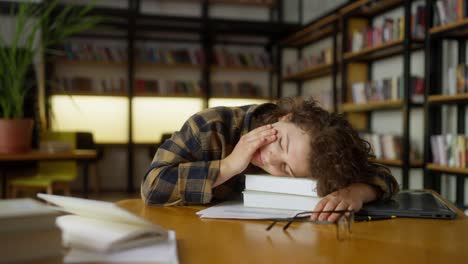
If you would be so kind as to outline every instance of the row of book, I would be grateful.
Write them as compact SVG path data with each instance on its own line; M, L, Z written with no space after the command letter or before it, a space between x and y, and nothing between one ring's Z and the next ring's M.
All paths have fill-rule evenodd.
M349 50L353 52L359 51L365 48L378 46L391 41L400 40L404 38L404 15L395 19L391 18L385 18L383 24L354 31L349 40ZM411 14L411 36L415 38L423 38L426 24L425 11L425 6L419 4L416 8L416 13Z
M103 93L101 94L110 93L108 94L117 93L123 93L127 91L127 81L125 78L115 77L108 77L94 78L79 76L72 77L58 77L54 86L54 92L81 93Z
M206 57L203 51L199 48L168 48L151 45L142 45L135 46L135 57L137 61L141 63L164 64L172 65L176 64L203 65L206 63ZM68 60L77 61L92 61L115 62L127 62L127 48L122 45L106 45L75 43L67 43L63 45L63 58ZM226 49L215 49L213 59L215 65L227 67L246 67L271 68L271 63L268 53L262 52L230 51Z
M448 69L448 73L447 77L448 83L446 90L442 93L452 95L457 94L464 93L468 92L468 65L462 64L461 64L455 67L449 67Z
M399 77L393 77L380 80L375 80L367 82L358 82L352 84L352 97L353 103L362 104L370 102L374 102L390 100L397 100L403 98L403 88L404 90L403 78ZM424 78L415 76L412 76L410 82L410 87L409 94L413 102L422 103L424 99L425 83Z
M373 153L377 159L396 160L400 160L402 157L402 147L403 145L402 136L389 134L365 133L361 133L360 135L362 139L366 140L371 146ZM417 160L421 157L413 148L410 152L410 160Z
M135 56L137 61L143 63L166 64L178 64L201 65L205 65L205 56L202 50L198 48L170 48L172 49L153 46L137 46L135 51L136 55Z
M440 135L431 135L430 140L431 147L433 160L433 163L443 166L458 167L463 168L467 168L468 162L468 156L467 152L468 150L468 146L467 142L468 138L464 135L448 134L442 134Z
M439 26L448 24L460 21L468 15L468 5L467 0L440 0L433 2L434 18L434 25Z
M220 96L224 97L229 96L244 96L253 97L262 95L262 86L258 84L247 81L236 82L228 81L221 82L212 82L212 96Z
M216 49L214 52L214 65L225 67L250 67L263 68L267 69L271 67L271 62L269 57L267 53L263 52L250 52L230 51L226 49Z
M201 81L189 80L164 80L166 81L147 79L136 79L135 82L135 95L144 94L158 95L171 96L203 96L204 92L203 86Z
M109 45L104 45L74 42L72 43L64 43L60 49L63 50L63 55L62 53L58 54L58 58L63 58L69 60L92 61L119 62L126 62L128 57L126 45L119 44Z
M299 72L305 71L308 69L316 67L320 65L325 65L333 63L333 52L332 48L326 48L322 50L317 54L309 54L302 56L302 58L295 63L291 64L286 64L283 71L283 75L287 77L287 76L295 74Z
M100 79L80 76L81 77L62 77L57 79L57 83L54 88L54 92L77 93L115 94L127 92L127 81L123 78L109 77L104 79ZM137 78L134 84L135 94L148 94L166 96L203 96L205 89L202 81L192 80L164 80ZM216 81L212 83L212 96L244 96L253 97L262 95L262 86L258 84L248 81L232 82L234 81Z

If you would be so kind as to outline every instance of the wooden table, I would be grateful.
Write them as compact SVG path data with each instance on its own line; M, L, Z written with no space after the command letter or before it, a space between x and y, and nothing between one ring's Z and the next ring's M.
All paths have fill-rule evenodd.
M97 152L94 150L82 150L78 149L71 151L67 152L55 153L45 152L34 150L30 152L18 154L0 154L0 175L2 178L2 197L5 198L7 181L6 177L6 173L8 166L14 163L18 163L32 161L54 161L75 160L80 162L83 166L84 171L83 176L83 196L86 197L88 196L88 182L89 174L88 172L89 162L97 158Z
M180 263L347 263L361 264L366 263L468 263L468 219L460 210L456 209L459 216L453 220L414 219L406 218L368 222L357 222L352 225L352 238L338 242L335 235L335 226L330 224L322 225L307 223L294 223L287 231L283 231L280 224L268 232L264 230L270 222L266 221L201 219L194 212L206 207L199 206L181 207L163 207L147 206L139 199L119 201L119 205L167 229L171 229L176 231Z

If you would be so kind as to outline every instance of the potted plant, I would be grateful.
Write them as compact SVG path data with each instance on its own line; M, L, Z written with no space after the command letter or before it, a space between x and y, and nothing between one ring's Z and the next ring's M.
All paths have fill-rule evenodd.
M59 5L59 0L55 0L42 4L24 2L12 5L10 9L10 15L15 17L14 27L10 36L3 36L0 31L0 153L18 153L30 151L33 125L33 119L24 117L24 107L26 95L33 84L27 82L27 77L35 60L43 55L50 47L59 43L66 38L77 33L91 28L101 22L102 18L90 14L93 4L81 7L71 5L63 6Z

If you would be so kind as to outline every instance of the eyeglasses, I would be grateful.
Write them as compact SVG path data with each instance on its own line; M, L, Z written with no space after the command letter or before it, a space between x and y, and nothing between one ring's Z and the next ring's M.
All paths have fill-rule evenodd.
M286 225L283 226L283 230L287 230L293 222L309 222L321 224L326 223L332 223L330 222L318 221L310 220L311 215L314 213L325 213L338 214L340 215L337 221L334 223L336 227L336 236L338 240L343 240L351 236L351 226L354 221L354 211L348 210L335 210L333 211L306 211L297 213L294 217L290 218L274 219L269 219L273 221L266 229L268 231L278 222L283 221L287 221Z

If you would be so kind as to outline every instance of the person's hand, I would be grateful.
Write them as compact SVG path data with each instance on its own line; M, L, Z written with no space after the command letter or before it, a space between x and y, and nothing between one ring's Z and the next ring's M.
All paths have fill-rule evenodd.
M239 141L234 148L231 154L228 155L225 159L221 160L220 169L220 174L215 182L214 187L224 182L235 175L239 174L247 168L251 161L252 157L257 150L263 146L273 142L277 139L276 135L277 131L273 128L271 124L267 124L269 125L262 126L255 129L242 136Z
M347 210L351 210L356 212L360 210L365 202L368 202L376 199L377 195L376 190L369 185L361 183L355 183L347 187L331 193L321 199L314 209L314 211L328 211ZM310 220L314 220L334 222L339 218L341 214L335 213L313 213Z

